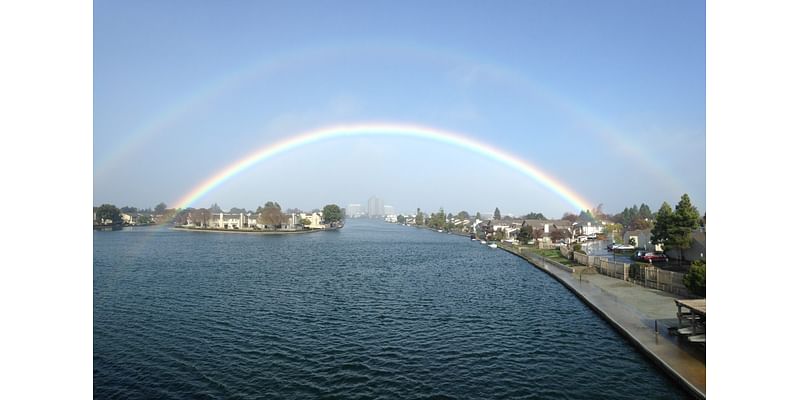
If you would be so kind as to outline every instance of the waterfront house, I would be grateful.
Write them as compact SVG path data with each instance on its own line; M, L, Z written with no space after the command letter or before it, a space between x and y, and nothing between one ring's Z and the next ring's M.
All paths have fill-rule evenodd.
M551 243L550 233L556 230L566 231L569 235L573 236L574 232L573 223L567 220L551 220L525 219L520 227L525 226L531 226L534 231L541 230L544 234L542 238L542 242Z
M133 216L130 214L124 213L120 213L120 215L121 219L124 224L129 225L133 224L134 222Z
M302 213L299 214L300 219L299 217L298 224L301 219L306 219L312 222L308 225L304 225L308 228L313 229L322 229L326 227L322 223L322 216L319 212L315 212L310 214Z
M576 225L572 225L575 235L587 236L591 236L599 234L604 232L604 228L605 222L580 221Z

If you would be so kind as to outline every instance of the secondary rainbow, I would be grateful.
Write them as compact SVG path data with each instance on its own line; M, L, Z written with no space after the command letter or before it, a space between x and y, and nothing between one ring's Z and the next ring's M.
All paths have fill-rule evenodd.
M191 206L206 194L238 174L258 163L285 152L304 146L323 141L338 138L361 136L393 136L421 138L459 147L481 155L505 165L533 179L565 200L577 210L592 209L591 203L564 184L558 181L533 164L509 153L473 139L462 134L424 126L393 123L356 123L358 124L335 125L305 132L265 146L229 165L201 183L174 203L176 208L186 208Z

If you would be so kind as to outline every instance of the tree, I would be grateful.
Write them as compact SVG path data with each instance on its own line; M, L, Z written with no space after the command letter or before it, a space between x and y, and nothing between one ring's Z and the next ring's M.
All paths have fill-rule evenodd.
M148 224L152 223L152 220L150 216L146 215L139 215L137 219L137 223L140 224Z
M458 218L464 220L469 219L469 213L465 211L460 211L457 215Z
M247 211L245 210L247 209L234 207L229 210L229 213L235 214L242 213L246 213Z
M611 223L613 224L608 224L605 229L611 236L611 238L612 242L616 242L616 238L619 234L621 238L621 234L623 231L623 226L619 223Z
M97 209L96 213L97 223L104 224L106 220L110 221L113 223L118 223L122 221L120 210L115 206L111 204L103 204Z
M694 294L700 296L705 297L706 265L704 260L694 260L686 275L684 275L683 282L689 291Z
M500 220L501 218L501 214L499 208L496 207L495 211L493 216L495 220Z
M668 203L664 202L656 215L656 220L652 232L652 237L651 241L655 244L662 244L665 249L676 249L680 251L679 264L682 264L683 258L683 251L691 247L692 237L692 232L699 227L700 220L699 213L696 208L692 205L688 195L684 194L673 212Z
M400 213L397 217L397 222L401 224L404 224L406 219L406 217L401 214Z
M560 229L553 229L550 233L550 237L551 241L555 243L556 242L563 239L567 236L566 232Z
M666 247L670 244L671 238L672 220L673 216L672 209L666 201L662 205L655 216L655 222L651 232L651 241L654 245L659 244Z
M544 220L548 219L541 213L537 213L531 212L522 217L524 218L522 219Z
M577 222L578 218L579 218L577 214L567 212L563 214L562 219L565 220L572 222L572 223Z
M698 228L700 223L700 218L699 213L696 207L692 205L688 194L683 194L678 204L673 215L673 222L674 226L673 233L673 245L680 250L680 260L683 261L683 251L691 247L692 239L692 232Z
M323 207L323 220L329 223L340 222L343 217L343 213L342 209L338 206L334 204L330 204Z
M628 226L629 230L639 230L650 229L652 225L650 222L641 217L637 216L632 220Z
M123 213L129 214L136 213L138 212L138 208L129 206L125 206L120 208L120 211Z
M442 208L438 212L432 215L429 221L429 226L433 228L440 229L444 229L446 222L445 218L445 214Z
M158 214L163 215L165 212L167 208L167 205L164 203L162 202L155 206L154 210L155 214Z
M300 223L305 226L307 226L311 224L311 221L308 219L306 218L304 218L300 220Z
M595 217L593 218L603 220L607 219L607 217L603 211L603 204L601 203L597 205L595 209L591 211L591 214Z
M538 244L538 241L542 239L544 236L544 230L542 229L537 229L533 231L532 236L536 241Z
M647 219L649 220L653 218L653 216L651 211L648 205L644 203L643 202L639 208L639 213L638 213L641 218Z
M522 244L527 244L533 237L533 229L530 225L526 225L519 229L520 230L517 236L518 241Z
M480 212L476 212L476 219L481 219L481 215Z
M422 226L424 223L424 217L420 210L420 208L417 208L417 213L415 219L415 224L419 226Z
M595 222L595 218L590 210L586 209L588 210L582 210L579 216L577 217L582 221L591 222Z
M262 224L266 226L275 226L280 225L283 219L283 215L280 208L280 205L276 202L268 201L263 207L259 207L259 215L257 219L258 223Z

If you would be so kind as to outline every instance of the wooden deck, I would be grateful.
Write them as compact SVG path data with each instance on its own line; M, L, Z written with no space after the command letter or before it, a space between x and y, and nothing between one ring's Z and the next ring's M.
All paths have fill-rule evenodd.
M676 330L679 335L686 337L688 341L705 345L706 339L705 330L706 308L706 299L678 300L676 298L675 303L678 309L677 315L678 319L678 329ZM683 327L684 321L691 323L689 327ZM687 310L683 311L685 307Z
M694 310L695 313L701 315L705 318L706 312L706 299L694 299L692 300L675 300L676 304L679 308L681 307L685 307L691 310Z

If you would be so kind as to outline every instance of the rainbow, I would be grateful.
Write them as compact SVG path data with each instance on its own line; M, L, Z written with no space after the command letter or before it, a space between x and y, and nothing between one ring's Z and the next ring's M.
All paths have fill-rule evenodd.
M481 76L497 84L507 85L532 99L541 100L578 122L586 132L609 144L608 148L618 152L652 174L676 193L684 193L685 189L674 174L654 157L647 157L648 152L641 143L637 143L601 118L582 108L574 101L565 97L528 77L491 60L461 55L445 48L423 47L416 44L381 42L361 44L348 43L338 44L332 43L319 47L297 49L281 54L269 56L230 70L194 89L184 96L158 108L159 112L147 119L111 149L94 162L95 178L107 176L113 169L159 135L167 133L168 128L211 104L229 92L233 92L251 82L297 67L311 65L323 65L341 58L354 57L373 57L384 58L391 56L401 59L441 65L451 71L455 66L468 76Z
M202 182L174 203L175 208L183 209L192 206L202 197L233 177L262 161L303 146L331 139L360 136L390 136L420 138L447 144L474 152L505 165L533 179L565 200L577 210L592 209L591 203L532 163L509 153L473 139L465 135L424 126L393 123L357 123L351 124L329 126L302 133L265 146L229 165Z

